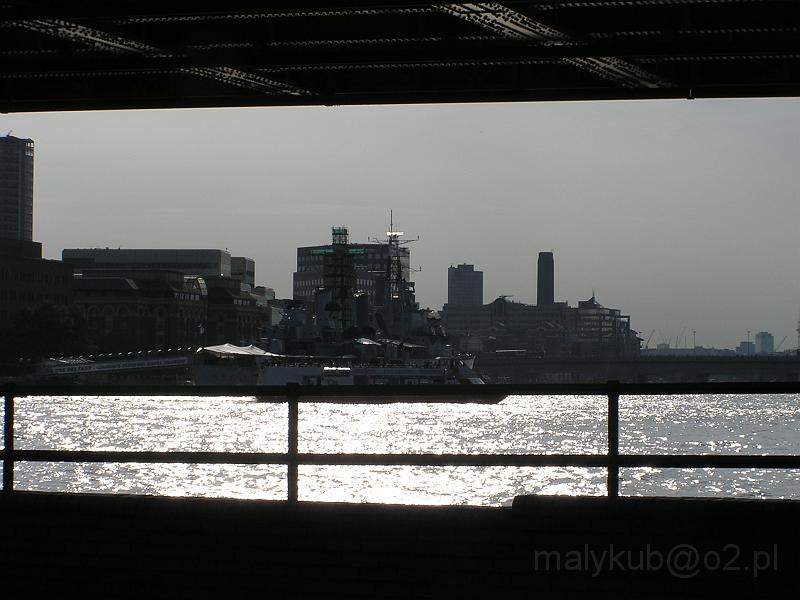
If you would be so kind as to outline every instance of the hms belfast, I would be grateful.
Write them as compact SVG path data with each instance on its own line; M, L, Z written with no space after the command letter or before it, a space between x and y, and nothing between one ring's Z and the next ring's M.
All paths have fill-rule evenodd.
M259 385L335 385L484 383L472 369L473 356L454 353L437 318L416 303L414 283L409 281L410 255L402 233L391 224L384 241L367 244L350 244L348 227L332 227L331 245L298 248L298 270L294 276L294 299L278 310L278 318L261 339L259 346L239 347L228 344L203 348L198 353L192 372L194 384Z

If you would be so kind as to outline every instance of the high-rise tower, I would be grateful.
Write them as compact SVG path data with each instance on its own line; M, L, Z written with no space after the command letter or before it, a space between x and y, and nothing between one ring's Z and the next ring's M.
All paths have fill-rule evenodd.
M546 306L554 304L554 260L552 252L540 252L538 256L537 275L537 306Z
M28 241L33 241L33 160L34 144L31 139L22 139L7 135L0 138L0 238Z
M473 264L460 264L456 267L450 266L448 269L448 297L447 304L453 306L483 306L483 271L475 271Z

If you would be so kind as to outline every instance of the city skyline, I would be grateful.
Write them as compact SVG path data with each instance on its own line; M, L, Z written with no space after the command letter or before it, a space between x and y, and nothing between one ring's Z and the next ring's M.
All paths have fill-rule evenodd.
M279 109L248 109L16 115L1 117L6 130L37 143L35 238L45 244L45 257L58 258L63 247L216 247L256 259L257 282L274 287L279 297L290 297L296 247L325 243L332 225L349 225L354 243L382 235L392 208L400 229L421 240L411 247L420 304L439 309L446 299L446 270L450 264L471 263L485 273L485 303L504 293L529 304L536 302L536 263L538 251L554 249L558 272L554 299L574 304L596 292L598 301L631 314L631 325L646 337L653 328L673 338L683 330L696 331L698 345L735 347L748 331L769 331L788 348L796 346L795 330L800 303L794 230L799 215L792 159L797 148L799 111L789 100L643 102Z

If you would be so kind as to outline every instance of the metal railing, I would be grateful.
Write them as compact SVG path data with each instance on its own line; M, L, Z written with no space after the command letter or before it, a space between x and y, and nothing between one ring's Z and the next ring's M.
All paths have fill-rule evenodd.
M4 387L4 448L0 453L3 464L3 495L14 494L14 470L16 462L229 464L234 465L285 465L287 469L287 500L292 503L298 500L299 465L418 466L592 467L607 469L607 495L611 498L619 497L619 469L624 468L651 467L660 468L723 468L800 469L800 455L717 455L619 454L619 402L621 396L642 395L735 394L800 394L800 382L648 384L630 384L612 381L602 384L459 385L387 386L211 386L193 387L171 386L94 386L11 384ZM302 453L298 451L300 403L376 404L395 403L443 403L448 404L495 403L510 395L558 396L603 395L608 397L607 427L608 450L606 454L418 454ZM288 403L287 453L173 451L18 450L14 443L15 401L18 397L47 396L214 396L257 397L264 402Z

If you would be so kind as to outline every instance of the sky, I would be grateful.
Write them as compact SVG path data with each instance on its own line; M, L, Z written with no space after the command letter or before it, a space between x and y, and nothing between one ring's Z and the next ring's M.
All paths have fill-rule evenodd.
M800 103L795 99L695 100L176 110L18 114L0 115L0 132L35 140L35 238L44 244L45 257L60 258L62 248L97 247L221 248L255 259L257 283L275 288L278 297L290 297L297 246L329 243L331 225L348 225L352 242L384 237L392 209L396 226L412 239L411 254L419 304L437 309L446 301L448 266L468 262L484 272L484 302L505 294L517 301L535 303L536 253L547 249L555 254L556 299L574 304L595 294L601 304L621 309L645 340L654 332L649 346L678 337L691 346L693 330L699 346L731 347L759 331L770 331L784 348L797 347L796 329L800 307Z

